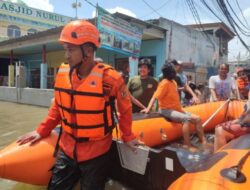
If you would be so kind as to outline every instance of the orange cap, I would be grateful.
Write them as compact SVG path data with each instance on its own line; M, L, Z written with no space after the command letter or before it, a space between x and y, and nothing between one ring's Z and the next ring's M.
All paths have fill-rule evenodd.
M88 42L93 43L96 47L100 47L100 35L98 30L95 25L85 20L74 20L76 21L71 21L71 22L65 25L61 32L61 34L59 40L62 43L70 43L76 45L81 45Z

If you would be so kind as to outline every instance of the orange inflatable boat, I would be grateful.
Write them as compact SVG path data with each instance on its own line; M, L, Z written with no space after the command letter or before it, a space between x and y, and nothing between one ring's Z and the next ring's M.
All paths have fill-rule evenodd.
M165 118L160 116L161 115L154 113L156 114L133 114L133 131L139 139L143 141L147 146L152 147L169 142L173 141L182 136L182 125L180 124L168 122ZM195 114L200 116L203 123L209 120L205 127L205 131L209 131L213 130L215 126L227 120L232 120L230 119L238 118L243 111L244 103L243 101L230 101L229 103L225 102L214 102L208 103L187 107L184 110L187 112ZM218 111L214 117L210 118L216 110ZM116 137L116 134L114 132L113 137Z
M53 133L47 138L43 139L34 145L32 146L26 145L18 146L15 142L0 151L0 177L26 183L37 185L47 185L51 174L50 171L55 160L53 157L53 153L58 135L54 130ZM139 139L143 141L147 146L152 147L167 144L181 137L182 137L182 128L180 124L172 123L168 121L158 114L154 113L150 114L135 114L133 120L133 131ZM206 123L205 131L213 130L216 125L228 119L233 119L239 117L243 110L244 101L230 101L228 104L224 102L217 102L202 104L186 108L184 109L188 112L199 115L201 118L203 123ZM183 170L174 176L173 173L162 171L166 177L161 177L163 185L159 188L155 189L165 189L168 185L185 171L178 160L175 153L171 154L172 150L161 149L161 151L150 151L150 160L157 160L148 164L145 176L149 173L149 175L156 174L153 176L159 176L159 170L164 169L165 161L165 157L169 155L173 155L173 159L179 166ZM118 135L114 132L113 137L119 137L119 133ZM215 111L216 113L211 119L211 117ZM155 162L158 166L154 166ZM150 179L151 180L159 180L157 179ZM205 122L209 119L208 123ZM148 171L152 169L153 171Z
M210 157L204 162L198 164L189 171L175 181L167 190L179 190L184 188L182 187L188 187L188 190L199 190L197 189L206 190L206 189L213 190L246 190L250 189L250 140L250 133L233 140L217 152Z
M11 144L2 150L0 152L0 177L26 183L37 185L47 185L50 178L50 173L49 171L52 167L55 161L53 154L58 135L58 132L53 131L50 136L40 141L33 146L30 146L27 144L20 146L15 142Z

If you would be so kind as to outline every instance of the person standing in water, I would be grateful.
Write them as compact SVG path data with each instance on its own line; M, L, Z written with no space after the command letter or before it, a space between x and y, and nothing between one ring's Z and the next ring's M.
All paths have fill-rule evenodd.
M48 115L35 131L20 138L18 142L24 144L29 142L33 144L43 138L47 137L56 126L61 123L62 129L59 145L59 151L57 155L55 164L52 170L52 176L48 186L48 190L71 190L79 179L81 189L88 190L103 190L106 182L111 165L109 155L112 139L112 131L116 126L114 116L114 101L116 98L118 110L120 114L119 123L119 127L122 135L121 138L132 150L136 150L136 147L139 143L131 131L132 118L131 103L127 88L120 74L114 70L111 66L94 60L96 49L100 47L100 36L99 32L95 26L86 20L76 20L67 24L63 29L60 36L59 41L63 46L65 51L65 57L68 64L62 64L58 71L55 83L55 99L49 111Z

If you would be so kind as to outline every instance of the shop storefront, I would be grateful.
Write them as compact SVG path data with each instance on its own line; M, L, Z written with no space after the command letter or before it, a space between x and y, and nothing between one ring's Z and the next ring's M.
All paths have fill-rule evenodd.
M61 63L64 62L64 52L62 46L57 42L62 28L62 26L15 39L0 42L0 59L4 60L5 66L4 75L8 77L8 82L2 82L0 86L17 87L17 82L19 78L26 81L19 88L40 89L53 89L54 78ZM151 75L155 77L161 73L160 69L166 58L166 30L140 20L118 13L115 16L120 18L127 22L133 20L133 25L137 25L142 29L141 34L140 45L138 45L136 40L129 42L127 37L119 46L120 42L114 41L113 48L105 48L102 43L102 47L98 49L96 56L112 66L121 72L127 72L128 76L130 77L138 74L138 62L140 58L145 57L150 58L153 64L153 68ZM117 50L113 49L121 47L126 50L126 51ZM122 36L120 35L114 34L113 39L117 36ZM108 38L105 38L107 46ZM3 98L0 93L0 99L5 99ZM0 65L4 65L0 61ZM21 74L25 76L18 76Z

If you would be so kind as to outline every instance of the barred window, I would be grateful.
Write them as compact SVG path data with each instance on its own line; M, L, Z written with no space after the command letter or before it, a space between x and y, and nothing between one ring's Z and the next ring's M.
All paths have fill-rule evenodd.
M8 28L8 37L11 38L16 38L21 36L21 31L19 27L15 25L9 25Z

